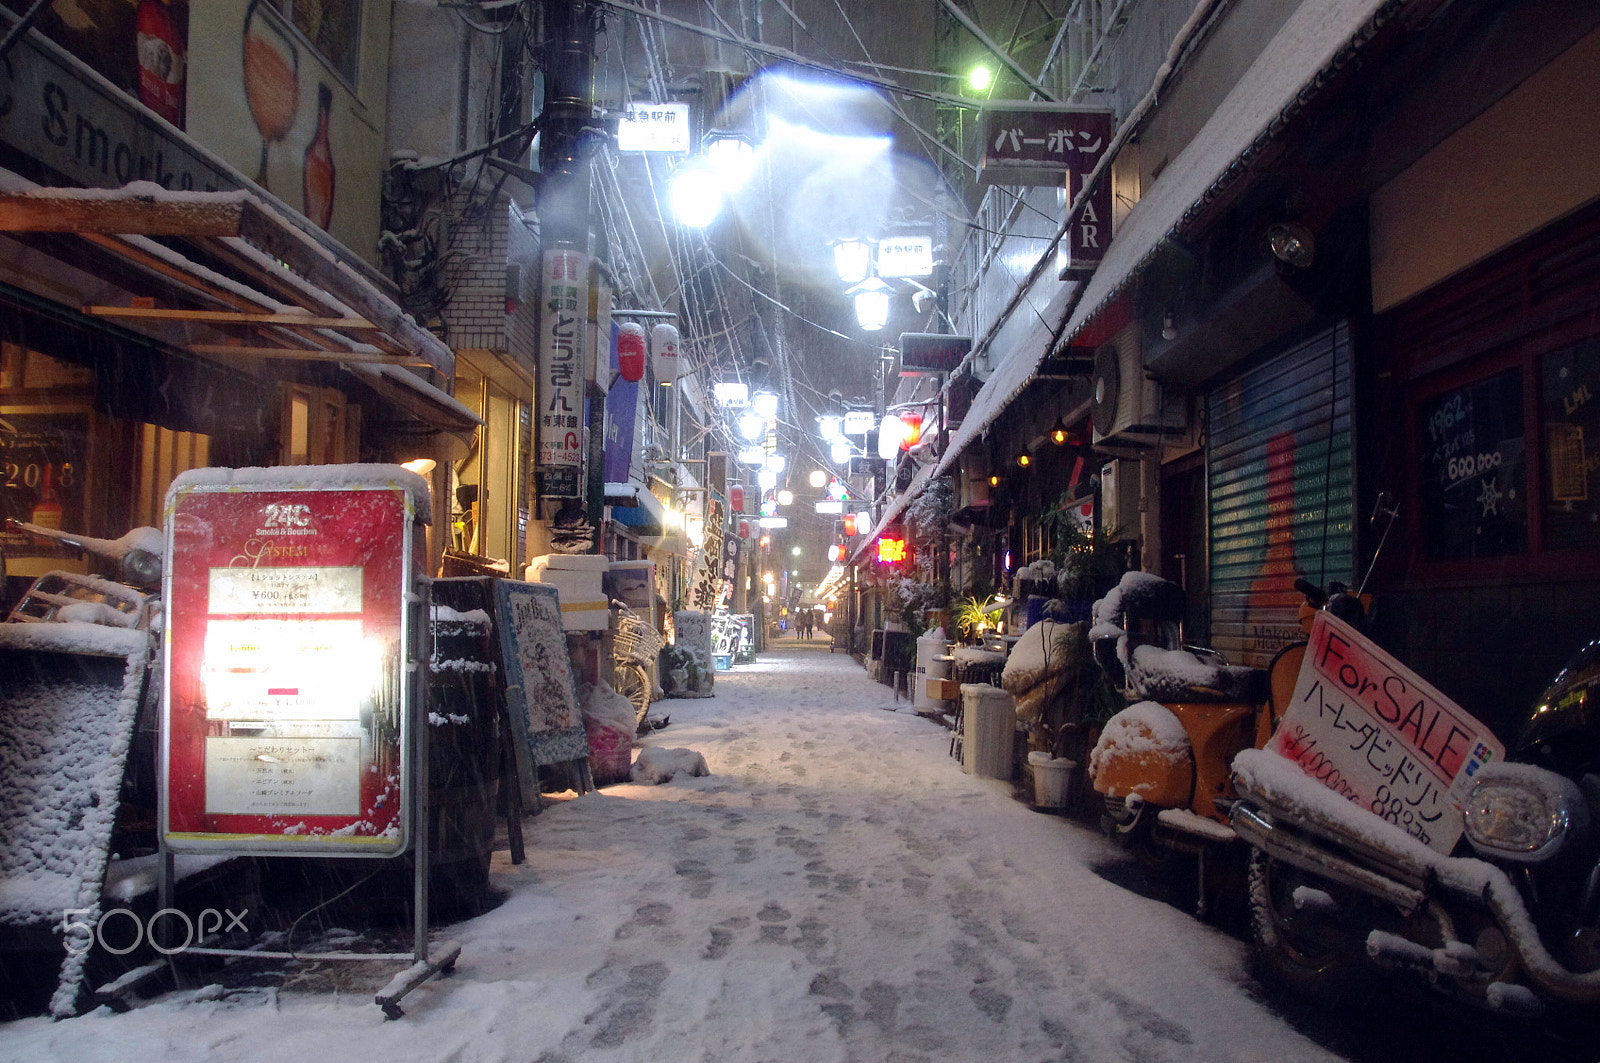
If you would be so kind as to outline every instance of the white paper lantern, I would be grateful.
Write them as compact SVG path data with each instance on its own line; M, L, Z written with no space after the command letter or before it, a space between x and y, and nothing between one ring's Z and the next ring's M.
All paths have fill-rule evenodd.
M658 383L669 386L678 379L682 371L680 353L680 335L677 327L665 321L655 325L651 331L651 347L653 358L653 366Z

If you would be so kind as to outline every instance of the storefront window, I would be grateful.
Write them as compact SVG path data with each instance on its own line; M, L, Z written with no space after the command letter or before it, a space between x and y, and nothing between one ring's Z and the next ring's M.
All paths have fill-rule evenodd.
M1600 546L1600 425L1600 341L1599 337L1544 357L1541 376L1541 410L1544 427L1545 503L1545 537L1550 550Z
M1527 511L1521 369L1511 369L1427 399L1417 408L1417 430L1422 467L1423 548L1429 560L1453 560L1501 556L1527 551Z

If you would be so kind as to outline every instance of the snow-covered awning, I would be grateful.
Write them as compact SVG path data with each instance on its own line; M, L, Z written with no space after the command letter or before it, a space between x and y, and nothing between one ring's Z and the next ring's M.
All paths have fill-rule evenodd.
M1326 73L1364 36L1388 0L1326 0L1313 4L1300 4L1186 147L1176 156L1130 211L1116 233L1099 268L1090 279L1062 335L1070 341L1120 291L1165 239L1188 220L1192 210L1207 200L1210 192L1273 137L1286 114L1296 110L1319 87Z
M249 359L407 364L438 371L446 380L454 375L454 352L402 310L384 291L263 199L246 191L212 192L172 191L150 181L134 182L120 189L46 188L0 170L0 234L55 260L91 289L74 311L109 320L203 359L225 363Z
M1328 71L1373 22L1386 0L1328 0L1319 4L1300 4L1186 147L1162 171L1118 227L1104 259L1076 299L1074 285L1063 286L1017 350L1003 360L979 392L935 472L939 476L1001 415L1024 389L1050 351L1057 331L1065 342L1081 333L1127 284L1161 244L1243 160L1258 151L1280 127L1281 117L1307 99ZM1062 316L1075 302L1070 318L1063 325ZM1045 253L1053 259L1056 250L1053 244Z

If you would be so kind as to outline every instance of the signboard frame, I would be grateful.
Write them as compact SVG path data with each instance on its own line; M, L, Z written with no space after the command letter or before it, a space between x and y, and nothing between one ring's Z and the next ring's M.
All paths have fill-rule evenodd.
M216 469L180 474L167 495L162 720L158 822L162 845L168 852L390 858L411 848L417 795L415 734L422 695L416 684L417 641L428 594L417 569L417 501L398 477L316 484L314 467L305 467L305 481L215 477ZM363 673L350 669L353 651L375 666ZM284 650L298 650L287 669L282 664ZM417 479L399 467L373 466ZM248 601L277 608L243 608Z

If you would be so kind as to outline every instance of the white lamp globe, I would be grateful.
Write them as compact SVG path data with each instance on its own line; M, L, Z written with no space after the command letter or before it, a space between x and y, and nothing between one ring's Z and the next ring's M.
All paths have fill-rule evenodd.
M846 464L852 456L852 448L850 443L842 438L833 442L830 449L830 457L835 464Z
M777 491L777 500L780 505L786 506L793 504L794 496L791 490L785 489Z
M766 491L775 488L777 481L777 474L769 469L763 468L757 472L757 483L761 490Z
M841 433L841 418L836 416L824 416L819 418L819 431L822 439L830 442L838 438Z
M759 439L765 430L765 419L753 413L748 413L741 416L738 421L738 428L742 438L752 441Z
M887 413L879 424L878 451L879 457L886 460L894 458L898 451L905 434L905 425L897 415Z
M808 477L808 482L811 487L820 489L827 483L828 477L827 473L821 469L816 469L811 472Z
M776 394L769 392L759 392L751 398L751 408L758 416L770 420L777 416L779 405L779 399Z
M776 474L780 474L786 469L786 458L783 454L774 452L768 455L765 460L764 466Z
M668 195L674 216L683 224L692 228L702 228L710 224L720 212L723 199L720 180L703 161L685 165L679 169L670 182Z

